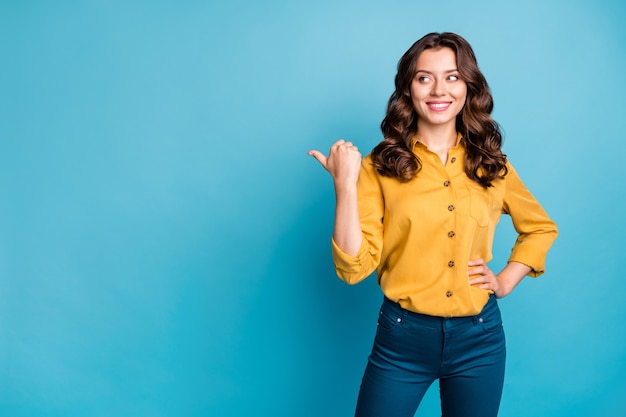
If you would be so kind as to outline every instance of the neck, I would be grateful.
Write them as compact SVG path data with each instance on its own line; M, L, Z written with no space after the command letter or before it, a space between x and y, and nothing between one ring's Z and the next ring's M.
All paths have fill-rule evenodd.
M420 124L418 120L417 135L420 141L432 151L438 153L443 152L447 153L449 149L456 145L457 139L456 125L453 123L442 125L434 125Z

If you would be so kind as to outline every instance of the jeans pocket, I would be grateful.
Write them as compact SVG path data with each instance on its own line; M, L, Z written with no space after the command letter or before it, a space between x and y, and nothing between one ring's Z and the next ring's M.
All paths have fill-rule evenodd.
M397 324L401 319L398 317L394 317L394 315L387 312L381 309L379 316L377 324L378 328L379 328L385 331L390 331L394 329Z
M501 330L503 326L502 318L500 310L495 299L495 296L491 295L489 301L481 313L478 320L480 324L484 331L489 332L493 332Z
M484 331L488 333L495 332L496 332L502 329L503 325L502 321L490 321L484 320L480 323Z

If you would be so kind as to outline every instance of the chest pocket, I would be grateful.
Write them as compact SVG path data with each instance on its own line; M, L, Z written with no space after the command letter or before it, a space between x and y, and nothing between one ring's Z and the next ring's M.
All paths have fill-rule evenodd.
M480 227L484 227L488 226L492 215L495 209L493 194L490 189L485 189L478 185L474 186L467 186L469 193L469 207L470 217L476 221Z

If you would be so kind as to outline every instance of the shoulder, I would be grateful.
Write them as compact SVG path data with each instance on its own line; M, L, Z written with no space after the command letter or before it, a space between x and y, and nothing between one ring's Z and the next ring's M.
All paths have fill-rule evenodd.
M378 174L378 172L375 167L374 164L371 153L365 156L362 160L361 167L362 171L366 171L371 174L374 175Z
M359 182L363 184L376 184L376 187L382 187L389 182L397 181L396 179L386 176L380 173L376 167L370 153L362 159L360 174L359 177Z
M506 173L505 179L507 182L511 180L519 180L519 176L517 171L514 166L511 162L509 158L507 157L506 163L507 175Z

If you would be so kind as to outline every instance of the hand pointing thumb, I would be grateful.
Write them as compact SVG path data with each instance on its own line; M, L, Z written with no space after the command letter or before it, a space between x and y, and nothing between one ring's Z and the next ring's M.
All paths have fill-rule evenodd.
M315 150L310 150L307 155L313 156L326 170L327 168L327 158L322 152Z

